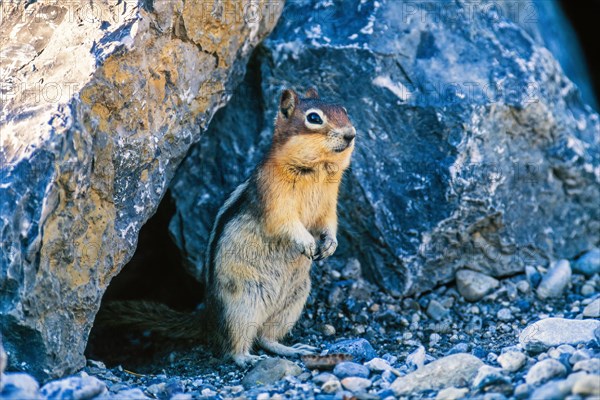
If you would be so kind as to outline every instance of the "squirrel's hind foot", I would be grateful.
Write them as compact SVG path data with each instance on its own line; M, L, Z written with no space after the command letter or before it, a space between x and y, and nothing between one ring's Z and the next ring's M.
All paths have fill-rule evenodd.
M281 356L294 357L298 357L303 355L307 355L314 354L318 349L312 346L300 343L298 343L292 346L286 346L274 340L264 338L260 338L260 343L261 347L270 352Z
M267 355L252 355L248 353L243 354L237 354L232 357L235 363L240 367L244 368L248 367L253 366L258 362L267 358Z

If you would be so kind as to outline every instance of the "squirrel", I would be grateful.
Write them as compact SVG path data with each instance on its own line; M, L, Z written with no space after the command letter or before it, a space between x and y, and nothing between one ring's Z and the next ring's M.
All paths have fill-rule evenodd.
M302 98L294 90L286 89L281 94L270 150L248 179L237 187L219 210L209 239L203 273L207 294L202 309L192 314L174 311L162 304L132 301L108 303L100 313L101 324L107 326L131 326L170 338L206 340L221 354L229 355L241 368L252 364L265 357L251 354L252 347L257 344L268 352L289 357L313 354L317 348L301 343L291 346L280 343L299 319L311 289L310 270L313 261L331 256L337 248L337 198L342 175L349 165L355 142L356 131L343 106L321 100L316 89L310 88Z

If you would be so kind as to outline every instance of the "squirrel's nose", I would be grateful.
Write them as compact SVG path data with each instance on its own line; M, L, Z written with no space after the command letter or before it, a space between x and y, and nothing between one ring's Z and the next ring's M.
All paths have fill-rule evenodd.
M349 143L356 137L355 133L347 133L343 135L344 140Z

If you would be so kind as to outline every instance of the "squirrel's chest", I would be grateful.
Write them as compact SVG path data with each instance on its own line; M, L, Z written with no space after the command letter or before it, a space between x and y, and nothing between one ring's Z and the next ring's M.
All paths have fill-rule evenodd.
M304 225L308 227L313 225L325 215L329 213L331 208L335 208L337 200L337 190L331 183L317 182L312 182L297 188L295 195L295 199L300 218Z

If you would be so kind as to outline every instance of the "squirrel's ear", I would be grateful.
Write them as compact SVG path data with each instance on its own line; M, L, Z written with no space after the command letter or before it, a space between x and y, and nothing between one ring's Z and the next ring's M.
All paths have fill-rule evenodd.
M319 95L317 89L313 87L312 87L308 89L305 94L305 98L308 98L319 99Z
M290 89L285 89L282 93L280 101L280 111L286 119L290 117L294 111L295 108L298 103L298 95L294 90Z

